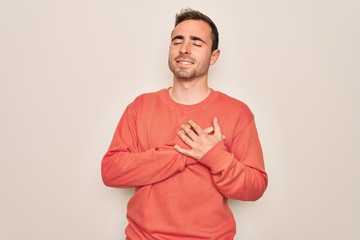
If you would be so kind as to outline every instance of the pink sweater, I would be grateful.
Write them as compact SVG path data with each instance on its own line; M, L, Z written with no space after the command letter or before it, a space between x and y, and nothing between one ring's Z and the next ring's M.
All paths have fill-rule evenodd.
M249 201L254 201L262 196L267 186L267 175L265 171L262 152L255 124L253 115L245 104L220 92L212 90L211 94L203 101L194 105L184 105L176 103L171 98L167 88L154 93L143 94L135 99L126 109L117 127L111 144L102 161L102 175L105 185L118 188L126 188L135 187L136 191L128 203L127 216L129 224L126 229L127 239L135 240L140 239L222 239L227 240L234 238L236 231L236 225L231 211L227 203L227 198ZM192 119L203 128L211 127L214 117L218 118L222 133L226 136L226 140L218 143L198 162L191 158L181 154L174 149L174 145L186 146L177 135L181 125Z

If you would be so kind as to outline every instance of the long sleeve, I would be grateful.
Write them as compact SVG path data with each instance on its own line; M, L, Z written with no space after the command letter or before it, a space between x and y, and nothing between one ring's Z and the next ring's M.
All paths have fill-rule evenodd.
M267 185L267 176L265 172L262 152L255 125L253 121L254 117L249 108L243 103L217 91L212 91L204 101L193 105L184 105L174 102L171 97L167 88L157 92L140 95L127 107L119 122L108 150L102 160L102 175L104 183L108 186L120 188L136 187L136 190L127 205L127 216L129 224L126 230L126 236L130 239L230 239L234 238L236 231L236 226L233 216L225 198L247 200L257 200L264 192ZM214 117L218 118L222 133L226 136L226 140L218 143L198 161L193 158L185 156L174 149L175 144L185 148L190 148L178 135L181 125L188 121L192 120L205 128L211 126Z
M250 201L256 200L262 196L267 187L268 179L265 171L262 151L254 120L252 120L233 140L231 152L228 150L223 141L214 146L200 161L203 164L209 167L215 184L219 192L229 198Z
M152 184L163 180L183 170L187 161L186 157L180 154L170 145L159 146L143 151L139 151L138 146L138 136L136 112L133 108L135 104L131 104L126 109L117 127L109 148L102 160L102 164L101 168L103 181L105 185L112 187L126 188L129 187L137 187Z

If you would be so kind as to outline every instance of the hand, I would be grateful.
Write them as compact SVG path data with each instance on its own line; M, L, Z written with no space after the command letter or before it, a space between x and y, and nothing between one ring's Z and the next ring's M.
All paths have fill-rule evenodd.
M214 146L219 142L225 139L223 135L219 124L217 118L214 118L213 122L213 126L209 127L210 128L203 129L193 121L190 120L188 123L181 126L181 130L178 133L178 135L185 144L191 148L186 150L178 145L173 146L179 152L185 155L193 158L199 160Z

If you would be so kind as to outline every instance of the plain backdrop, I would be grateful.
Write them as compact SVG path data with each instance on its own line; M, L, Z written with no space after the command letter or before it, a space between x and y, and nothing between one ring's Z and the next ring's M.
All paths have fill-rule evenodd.
M229 0L225 1L185 0L124 1L116 0L64 0L60 1L36 0L0 0L0 101L1 120L0 131L0 240L62 240L66 239L109 240L124 239L126 204L133 193L132 189L114 189L105 187L101 181L100 166L101 160L109 145L116 126L126 106L139 94L158 90L172 85L172 76L167 66L168 47L176 13L183 7L198 9L211 17L219 27L221 56L210 72L210 86L243 101L254 111L263 149L270 184L263 198L255 202L230 201L237 223L237 240L355 240L360 239L359 145L360 129L360 2L356 0Z

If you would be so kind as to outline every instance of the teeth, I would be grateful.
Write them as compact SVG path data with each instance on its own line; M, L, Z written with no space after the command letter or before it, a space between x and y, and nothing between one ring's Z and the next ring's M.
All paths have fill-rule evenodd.
M186 65L191 64L191 62L185 61L181 61L178 63Z

